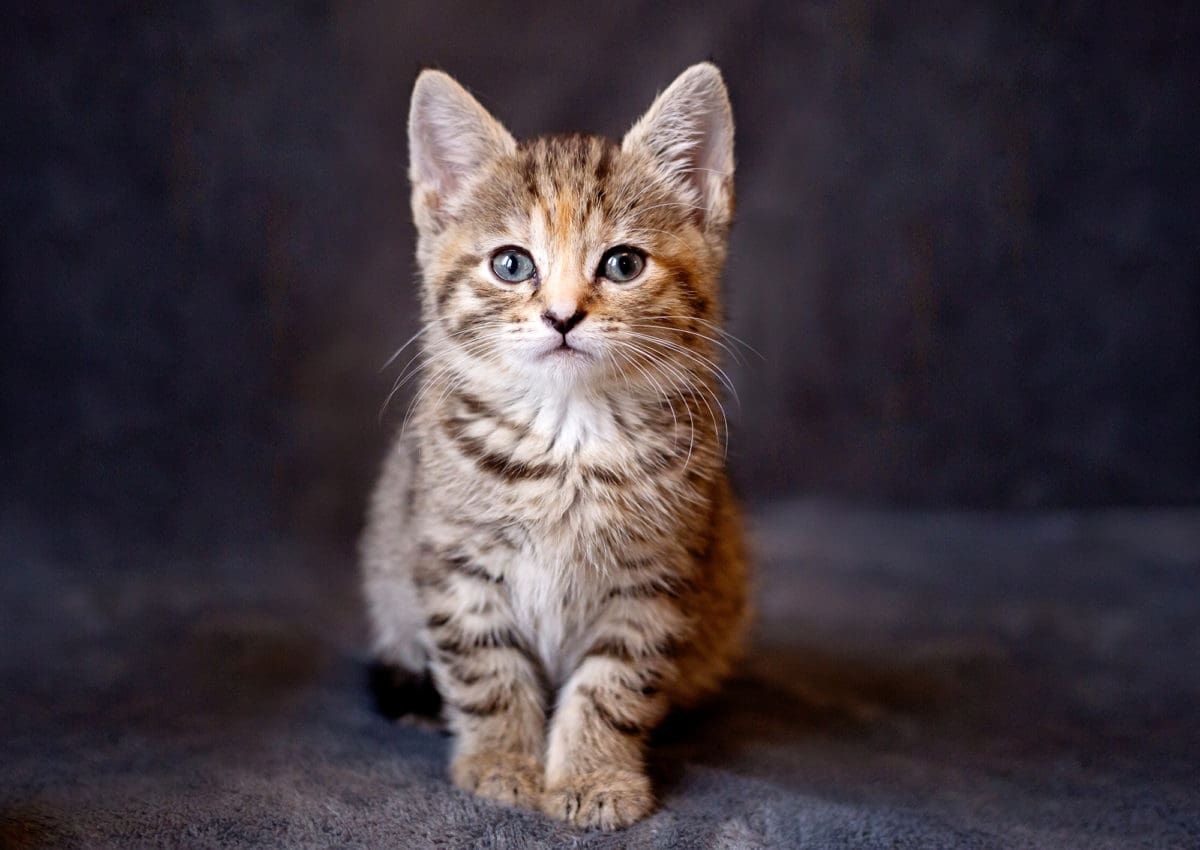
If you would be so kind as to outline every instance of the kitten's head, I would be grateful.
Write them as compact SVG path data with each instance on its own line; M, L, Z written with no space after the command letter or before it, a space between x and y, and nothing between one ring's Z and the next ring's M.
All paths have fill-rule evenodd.
M704 62L687 69L656 101L619 144L600 137L580 135L542 137L520 144L455 80L438 71L423 71L414 88L409 123L410 165L427 338L435 369L441 365L506 379L515 386L619 382L670 386L697 376L697 364L710 359L719 315L718 284L733 205L733 121L725 87L717 67Z

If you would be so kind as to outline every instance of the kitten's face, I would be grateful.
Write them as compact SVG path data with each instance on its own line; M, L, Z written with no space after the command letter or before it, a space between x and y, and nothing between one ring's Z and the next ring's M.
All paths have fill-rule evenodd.
M439 238L428 280L432 306L453 344L474 358L498 360L509 369L532 377L594 378L626 375L647 359L661 359L675 341L670 329L700 330L712 317L722 251L709 245L693 206L656 174L647 161L599 138L573 136L538 140L493 163L466 199L455 223Z
M669 89L622 144L582 135L541 138L519 146L452 81L428 112L445 123L455 107L453 140L462 142L464 122L479 121L474 148L454 150L436 136L436 126L419 124L421 80L414 95L414 205L420 233L419 256L424 272L425 318L433 323L437 356L481 371L492 370L525 382L676 384L692 371L690 358L711 357L712 323L718 318L717 289L731 204L732 138L724 90L713 66L696 66L716 105L699 103L692 89L670 101ZM670 149L671 143L705 141L702 134L715 126L724 147ZM701 123L680 137L680 107ZM418 161L421 146L442 154L441 161ZM662 138L663 122L675 136Z

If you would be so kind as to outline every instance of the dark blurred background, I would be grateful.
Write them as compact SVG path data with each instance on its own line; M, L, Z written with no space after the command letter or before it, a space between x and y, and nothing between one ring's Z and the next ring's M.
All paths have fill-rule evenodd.
M686 64L712 57L725 71L738 121L739 211L726 278L730 330L762 353L729 365L740 392L731 457L740 490L752 501L811 495L882 505L1012 507L1195 503L1200 497L1200 15L1193 4L648 3L545 4L209 3L8 3L0 37L3 283L0 316L0 457L8 528L43 521L56 547L145 538L199 549L280 528L343 541L355 533L380 457L406 406L395 402L380 422L378 411L398 371L379 367L417 327L404 134L408 95L418 68L431 64L453 73L519 136L574 129L619 136Z

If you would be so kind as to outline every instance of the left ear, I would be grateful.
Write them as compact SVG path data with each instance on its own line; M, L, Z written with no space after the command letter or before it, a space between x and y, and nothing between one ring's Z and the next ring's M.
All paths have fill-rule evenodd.
M627 152L640 148L650 154L665 177L675 183L702 212L706 228L725 228L728 224L733 212L734 130L730 101L721 74L715 65L706 62L690 66L657 98L650 108L625 136L621 148Z

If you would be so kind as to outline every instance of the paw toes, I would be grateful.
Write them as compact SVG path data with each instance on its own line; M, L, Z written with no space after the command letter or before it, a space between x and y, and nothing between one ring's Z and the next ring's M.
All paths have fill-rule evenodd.
M546 793L543 797L541 803L541 808L544 813L550 816L573 824L580 809L580 794L575 790L568 788L557 788Z
M535 807L542 791L542 766L534 759L507 754L481 754L456 759L451 768L452 777L456 785L479 796L506 804L527 807Z
M605 771L576 777L552 787L542 798L542 809L546 814L580 827L610 830L628 826L648 814L653 807L653 799L646 776L630 771Z

